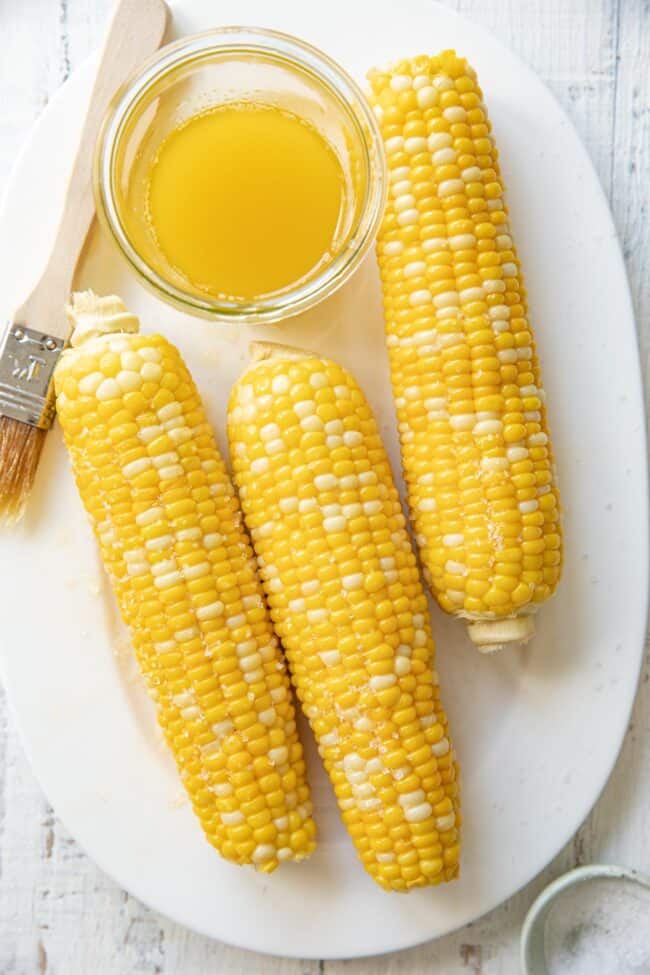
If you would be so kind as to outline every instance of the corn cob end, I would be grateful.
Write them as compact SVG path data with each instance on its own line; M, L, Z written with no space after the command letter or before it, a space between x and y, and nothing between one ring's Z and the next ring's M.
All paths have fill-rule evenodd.
M253 341L249 345L249 352L252 363L255 363L275 358L296 359L302 359L306 357L312 356L312 353L299 348L280 343Z
M468 634L479 652L487 654L503 649L507 646L515 644L523 645L531 639L535 631L534 618L529 615L511 618L468 622Z
M114 295L100 296L90 290L73 293L70 304L66 306L66 313L72 330L69 344L74 348L93 338L118 332L133 334L139 332L139 320L137 316L129 312L120 298Z

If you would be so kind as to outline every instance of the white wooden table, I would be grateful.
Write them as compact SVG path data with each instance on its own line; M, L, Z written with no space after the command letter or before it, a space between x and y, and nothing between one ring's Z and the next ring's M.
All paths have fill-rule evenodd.
M257 973L261 975L421 975L511 975L518 970L518 935L525 911L538 891L551 879L577 863L613 861L650 870L650 673L646 664L632 720L616 770L588 821L554 863L521 893L477 923L439 941L395 955L353 962L296 961L255 955L194 935L144 907L117 887L99 871L57 821L30 770L6 702L0 690L0 975L187 975ZM648 200L650 172L650 0L445 0L449 6L491 28L542 76L566 108L592 156L621 237L636 308L645 378L649 382L650 316L650 216ZM29 127L57 88L98 43L111 0L0 0L0 187L4 182Z

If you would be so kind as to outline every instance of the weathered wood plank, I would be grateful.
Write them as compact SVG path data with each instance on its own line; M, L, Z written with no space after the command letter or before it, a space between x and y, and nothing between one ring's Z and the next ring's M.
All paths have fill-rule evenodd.
M484 4L477 0L459 0L459 11L490 29L542 77L565 108L579 132L591 156L604 187L608 188L610 180L610 149L613 120L616 62L617 0L522 0L488 0Z
M59 0L60 7L65 24L65 30L64 35L67 47L67 53L71 67L75 67L99 46L105 30L112 6L112 0Z
M612 154L610 194L615 223L622 243L636 314L643 374L647 390L650 377L650 280L648 273L650 258L649 208L650 158L650 0L644 0L631 4L621 0L617 45L618 67L614 123L612 133ZM629 731L620 757L608 786L588 823L586 851L592 858L624 863L648 871L650 867L650 810L648 803L650 784L650 662L647 656ZM639 457L639 464L645 463L645 458Z
M59 55L60 41L57 7L49 0L33 0L29 5L29 16L25 16L25 5L5 2L0 9L0 33L3 49L0 73L2 96L0 100L0 174L6 176L29 127L45 106L51 95L63 80ZM39 57L34 56L35 25L39 27Z

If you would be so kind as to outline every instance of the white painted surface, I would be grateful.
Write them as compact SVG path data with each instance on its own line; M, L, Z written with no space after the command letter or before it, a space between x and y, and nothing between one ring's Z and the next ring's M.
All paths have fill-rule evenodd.
M372 973L503 973L516 971L516 935L524 912L544 878L487 918L454 936L385 959L348 963L304 963L264 958L224 947L180 929L125 897L88 862L53 819L28 770L14 734L0 726L0 831L0 969L3 973L60 972L198 973L203 971L285 973ZM647 70L650 41L648 5L640 2L559 2L510 4L496 0L489 3L461 3L462 10L489 26L536 68L561 98L585 139L611 201L626 253L641 327L648 314L648 284L641 278L649 257L645 213L648 178ZM0 33L5 41L0 112L0 165L5 166L30 121L66 71L67 62L77 63L97 41L106 4L79 1L57 9L49 0L29 0L25 3L0 5ZM648 870L650 858L647 805L650 777L648 693L644 678L630 732L611 784L585 827L546 873L548 879L573 863L596 859L618 860ZM641 336L643 357L647 361L647 326Z

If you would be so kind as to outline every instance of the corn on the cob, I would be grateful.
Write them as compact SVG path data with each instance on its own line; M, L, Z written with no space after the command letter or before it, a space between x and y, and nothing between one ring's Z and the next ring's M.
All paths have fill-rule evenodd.
M454 878L458 870L460 819L456 767L433 664L434 649L426 601L389 464L373 415L357 383L336 363L280 346L256 345L257 362L238 380L231 398L228 425L234 476L257 556L273 622L286 650L296 690L314 731L345 822L365 868L383 888L401 891Z
M241 513L194 384L177 350L159 335L136 335L138 323L117 298L98 298L90 293L76 296L70 316L76 326L71 349L63 354L56 372L57 409L78 486L143 673L158 709L158 717L195 811L209 842L228 860L270 872L283 860L301 860L313 850L315 831L301 745L297 737L289 680L266 608L252 550L242 524Z
M525 639L532 633L532 612L554 592L561 571L561 536L559 508L539 369L518 258L511 238L496 151L475 72L451 50L438 55L403 61L389 70L370 72L371 97L384 137L390 184L388 205L377 248L384 295L387 338L409 504L428 581L443 610L468 618L471 636L482 650L494 649L504 642Z

